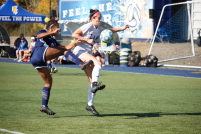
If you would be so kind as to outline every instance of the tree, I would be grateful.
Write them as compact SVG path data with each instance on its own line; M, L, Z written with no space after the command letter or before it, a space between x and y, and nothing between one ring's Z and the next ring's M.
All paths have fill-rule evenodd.
M40 14L47 15L45 16L50 17L51 10L57 10L58 6L58 0L42 0L38 3L38 7L35 9L35 13Z
M25 1L27 0L13 0L14 2L24 8L25 6L26 8L26 4ZM7 1L8 0L1 0L0 2L0 6L1 5Z
M38 3L38 7L35 9L34 13L38 14L47 15L45 16L50 17L51 10L57 10L58 8L58 0L42 0ZM45 26L41 24L35 24L37 23L33 24L33 29L35 30L39 30L43 28Z

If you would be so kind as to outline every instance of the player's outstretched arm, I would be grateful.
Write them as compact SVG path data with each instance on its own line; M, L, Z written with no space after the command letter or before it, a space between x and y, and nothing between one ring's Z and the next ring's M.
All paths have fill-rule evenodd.
M78 28L72 35L72 37L79 40L84 41L90 44L93 44L94 46L94 40L92 39L88 39L81 36L83 34L81 29Z
M57 28L53 31L48 31L43 33L37 34L37 38L40 38L38 39L43 38L47 36L52 35L53 35L53 36L60 32L61 29L59 28Z
M81 41L79 40L77 41L76 41L72 43L68 44L70 45L65 46L66 49L70 50L77 45L81 43Z
M129 27L129 25L124 25L123 27L119 28L112 28L108 29L110 30L114 33L117 32L122 31Z

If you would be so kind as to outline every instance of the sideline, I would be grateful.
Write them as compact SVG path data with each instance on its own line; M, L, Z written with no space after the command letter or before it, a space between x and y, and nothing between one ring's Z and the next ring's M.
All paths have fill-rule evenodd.
M25 134L23 133L18 132L14 131L10 131L5 129L0 129L0 131L9 133L14 134Z
M157 75L166 76L181 77L192 78L196 78L201 79L201 70L195 69L182 69L182 70L178 68L177 69L173 68L171 69L163 68L157 67L159 68L142 67L126 67L114 66L109 65L102 67L101 71L105 71L122 72L132 73L143 74L148 74ZM19 62L15 61L12 59L1 59L0 57L0 62L7 63L20 64L24 64L31 65L31 63L29 62ZM79 68L77 67L79 66L70 64L64 65L62 65L56 64L56 67L71 68Z

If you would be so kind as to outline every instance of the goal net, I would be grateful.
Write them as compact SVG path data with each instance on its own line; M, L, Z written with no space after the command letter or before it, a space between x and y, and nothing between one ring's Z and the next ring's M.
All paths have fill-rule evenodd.
M181 2L183 3L178 3L166 5L164 6L162 11L160 17L154 36L152 40L151 46L148 54L151 54L157 56L159 64L163 64L163 65L179 67L184 66L194 66L196 67L201 65L197 62L201 62L200 57L201 59L201 48L196 45L197 44L194 45L193 37L192 32L193 34L191 17L192 3L188 2ZM171 11L172 17L164 23L165 18L164 11Z

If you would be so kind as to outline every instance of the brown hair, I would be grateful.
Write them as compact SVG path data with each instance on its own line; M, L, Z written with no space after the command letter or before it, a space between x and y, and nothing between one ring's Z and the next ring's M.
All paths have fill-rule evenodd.
M90 19L91 21L92 16L96 13L100 11L96 9L90 9L89 21Z
M49 22L46 23L46 29L48 29L53 26L53 25L58 24L58 18L51 18Z

